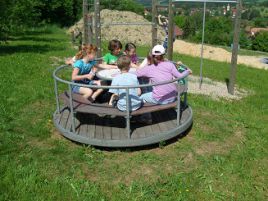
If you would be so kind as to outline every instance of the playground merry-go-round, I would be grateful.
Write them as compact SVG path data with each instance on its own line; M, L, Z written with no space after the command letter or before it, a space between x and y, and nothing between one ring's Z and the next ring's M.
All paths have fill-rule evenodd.
M101 88L105 90L112 88L120 88L126 90L127 106L127 110L123 112L114 107L110 106L107 102L101 103L92 103L78 94L72 93L72 85L84 86L61 78L58 74L62 71L68 70L69 66L60 66L54 71L53 75L55 83L55 89L57 108L53 116L53 120L56 127L64 136L74 141L95 146L110 147L130 147L141 146L158 143L173 138L186 131L192 124L193 119L191 107L187 103L187 86L183 85L176 79L159 83L133 86L99 86L93 85L92 88ZM179 92L177 98L178 101L165 105L145 104L138 110L131 112L129 104L129 90L132 88L142 88L171 83L177 84ZM150 113L151 122L139 122L140 116ZM69 89L60 94L58 92L58 84L63 85Z
M55 69L53 75L55 87L56 105L56 109L53 115L54 124L61 134L70 140L89 145L105 147L130 147L143 146L162 142L173 138L182 134L190 128L193 122L193 112L187 101L187 82L183 86L179 79L174 79L152 84L145 84L133 86L115 86L103 85L99 86L95 85L86 86L82 84L75 83L70 80L64 78L58 75L71 68L68 66L64 65ZM163 105L149 104L145 104L139 109L135 111L130 111L129 94L130 88L140 88L151 87L159 85L171 84L172 83L177 85L177 99L175 102ZM126 92L126 102L127 104L126 111L123 112L105 102L99 102L93 103L79 95L72 92L72 87L76 85L82 87L88 87L98 89L108 90L112 88L124 89ZM93 23L88 21L87 14L89 13L84 14L84 23L86 24L84 32L84 43L94 43L98 48L97 56L101 59L101 41L100 4L99 0L94 0L95 32L89 36L87 30L92 30ZM233 94L237 59L240 20L239 20L241 4L239 0L227 1L233 3L237 3L238 12L235 23L234 37L230 76L230 80L228 88L229 92ZM172 60L173 48L173 34L173 1L169 0L168 12L169 10L169 27L167 55L169 60ZM152 23L147 24L152 26L152 47L158 43L157 37L157 25L156 21L157 11L157 0L152 0ZM201 54L200 75L200 89L202 82L202 67L205 18L206 2L212 2L203 0L204 6L203 29ZM143 122L139 121L140 117L150 114L150 122ZM100 80L103 77L99 76Z

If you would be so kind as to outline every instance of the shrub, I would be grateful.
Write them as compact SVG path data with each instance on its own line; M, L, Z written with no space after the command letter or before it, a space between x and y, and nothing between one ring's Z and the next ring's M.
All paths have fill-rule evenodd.
M252 43L252 49L255 50L261 51L268 52L268 32L262 32L258 33Z

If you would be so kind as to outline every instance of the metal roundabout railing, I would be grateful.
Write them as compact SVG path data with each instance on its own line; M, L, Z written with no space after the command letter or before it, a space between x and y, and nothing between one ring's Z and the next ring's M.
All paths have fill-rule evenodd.
M182 87L179 83L180 78L153 84L145 84L134 86L107 86L87 85L75 83L61 78L58 74L65 71L70 67L66 65L55 68L53 74L55 95L56 99L56 110L53 115L54 126L60 131L62 135L74 141L95 146L108 147L132 147L153 144L168 140L177 136L186 131L192 124L193 119L192 110L187 101L187 86ZM75 102L74 95L72 91L72 86L88 87L95 89L126 89L126 104L127 110L124 112L120 112L120 116L125 118L125 125L122 129L122 122L113 117L107 120L107 118L104 119L103 115L97 115L95 110L95 117L88 118L85 116L90 122L84 121L84 124L79 123L77 116L80 112L74 104ZM136 88L151 87L159 85L171 84L176 82L178 91L177 96L177 102L172 103L172 107L168 108L167 105L152 105L152 107L159 107L162 113L157 115L158 120L149 125L140 125L131 122L131 118L135 116L135 112L131 112L130 109L129 90L132 88ZM59 92L59 83L68 86L68 93L69 95L67 103L61 104L61 100ZM101 134L97 135L96 128L102 128L102 124L99 123L99 122L106 121L103 127ZM103 104L89 104L84 107L93 107L97 105L98 108L103 107ZM166 107L171 110L170 116L165 110L161 110L161 107ZM107 109L106 111L112 110L118 110L116 109L104 104ZM93 121L91 119L98 118L98 124L98 125ZM121 127L119 128L113 127L117 122ZM162 120L166 115L169 119L167 120ZM159 110L152 110L152 114L156 112ZM68 118L63 116L68 112ZM145 113L150 112L147 107ZM91 115L89 111L86 115ZM143 107L137 111L144 109ZM78 130L79 125L80 126L79 133ZM89 128L85 130L83 127Z

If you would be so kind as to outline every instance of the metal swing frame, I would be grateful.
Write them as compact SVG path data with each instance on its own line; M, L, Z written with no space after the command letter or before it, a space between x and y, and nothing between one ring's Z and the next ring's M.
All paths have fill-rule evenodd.
M203 78L203 57L204 43L205 33L206 11L206 7L207 3L225 3L236 4L236 10L237 10L235 19L234 28L233 44L230 70L228 87L228 91L230 94L234 94L234 89L236 77L237 61L239 40L240 26L241 14L242 0L169 0L168 9L168 18L169 22L168 29L168 43L167 56L169 60L172 60L173 50L173 34L169 34L174 32L173 19L174 13L173 4L177 2L190 2L203 3L203 14L202 37L200 55L200 77L199 88L201 89ZM152 0L152 23L114 23L108 24L112 26L123 25L139 25L152 26L152 47L157 44L157 8L159 5L157 0ZM102 56L101 47L101 34L100 11L100 0L94 0L94 15L95 23L94 27L95 33L94 37L95 41L95 44L98 48L97 56L100 57ZM90 28L89 28L92 24L92 18L88 18L88 10L84 8L88 5L86 0L83 1L84 9L83 8L84 16L84 24L87 26L84 26L84 44L93 43L93 34Z

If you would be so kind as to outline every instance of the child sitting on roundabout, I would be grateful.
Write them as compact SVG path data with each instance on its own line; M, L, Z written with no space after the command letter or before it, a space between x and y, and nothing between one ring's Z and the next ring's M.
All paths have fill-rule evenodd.
M108 49L110 52L104 55L103 59L103 63L106 64L116 65L117 63L118 58L123 54L121 52L122 48L122 44L119 40L115 39L110 41L109 40Z
M125 46L125 49L123 53L125 55L129 56L131 60L131 66L132 68L136 68L140 67L138 65L138 57L136 53L136 46L135 44L130 42L131 43L127 43Z
M98 64L96 60L95 59L97 48L96 46L92 45L86 45L77 53L75 57L77 59L73 65L72 77L72 81L75 83L90 85L101 85L100 80L94 80L96 71L97 71L97 68L104 68L108 69L117 68L117 66L104 64ZM72 86L73 93L77 93L82 94L84 98L88 99L93 102L94 102L98 95L100 95L103 90L101 89L94 90L88 87Z
M119 58L117 62L118 68L119 68L121 73L115 77L113 78L111 86L135 86L139 85L139 83L136 75L132 73L128 73L131 65L131 58L128 56L124 55L120 57ZM127 110L126 99L126 89L109 89L109 92L113 94L109 102L109 105L113 105L113 101L117 99L118 99L117 104L117 108L122 111L126 111ZM130 106L130 111L132 111L136 110L140 108L142 104L142 102L139 96L141 92L140 88L130 88L129 90Z
M137 69L136 73L137 77L144 77L149 78L150 83L152 84L161 82L171 80L175 78L182 78L192 73L191 69L187 69L181 73L178 71L173 63L169 61L165 61L164 57L165 53L165 48L161 45L157 45L153 47L151 54L152 55L151 59L152 64L149 63L148 65L141 68ZM175 101L177 97L177 88L175 83L169 83L169 84L153 86L152 91L142 94L140 98L142 99L144 103L163 104L167 104Z
M115 39L110 41L109 40L108 49L110 52L104 55L103 58L103 64L113 65L117 65L116 64L118 57L122 55L121 51L122 47L122 43L119 40ZM65 60L65 64L74 66L74 64L79 58L78 59L76 55L75 56L68 58ZM82 45L81 48L82 51L85 48L87 48L87 45Z
M145 78L149 79L150 83L157 83L174 79L175 78L181 78L186 76L192 73L190 69L186 69L183 73L178 72L178 71L173 63L169 61L165 61L164 57L165 53L165 48L161 45L156 45L152 50L148 59L148 64L141 68L137 68L137 70L135 73L138 78ZM92 85L100 85L100 80L94 80L95 74L97 70L95 67L100 68L112 69L112 68L116 69L118 67L115 65L101 64L97 64L95 59L97 48L92 45L86 45L76 56L77 60L74 65L72 76L72 80L76 83ZM175 101L177 97L177 88L175 83L172 83L163 85L153 86L151 91L142 94L140 98L144 103L163 104L167 104ZM93 103L98 95L102 93L103 89L98 89L95 91L89 87L85 87L73 86L73 92L81 94L85 98L90 99ZM121 45L120 41L113 40L113 42L110 41L109 48L111 50L116 50L116 52L120 52L122 44ZM121 81L117 83L115 77L112 85L120 85L122 82L122 85L139 85L138 79L134 79L135 81L128 84L128 82ZM127 77L132 73L128 73L130 66L126 66L125 62L122 67L120 76L124 77L124 72L127 76ZM138 104L135 106L133 105L131 110L136 110L142 105ZM116 92L110 89L110 92L120 95L123 92L116 91ZM118 108L121 110L125 110L124 106L120 105L120 100ZM122 58L129 58L131 66L131 59L129 56L125 56ZM135 92L135 95L141 95ZM134 81L130 79L129 81ZM111 98L110 105L112 101Z

